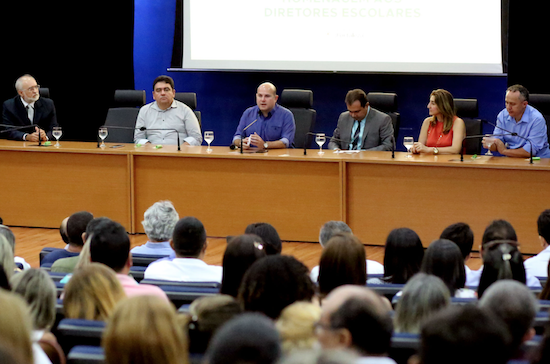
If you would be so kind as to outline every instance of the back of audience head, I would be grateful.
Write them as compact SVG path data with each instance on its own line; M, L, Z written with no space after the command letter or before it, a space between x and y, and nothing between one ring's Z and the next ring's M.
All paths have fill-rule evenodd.
M347 233L352 234L352 230L345 222L333 220L327 222L321 227L319 235L319 242L323 248L324 248L330 239L335 235L339 233Z
M15 294L4 290L0 290L0 307L3 307L0 311L0 342L10 349L11 354L22 363L29 364L33 363L33 356L31 336L32 325L27 305L22 298Z
M112 269L116 272L122 271L128 262L130 257L130 240L124 227L117 222L110 220L103 220L94 227L90 240L90 261L104 264Z
M203 223L194 217L184 217L178 221L174 229L171 244L178 258L201 258L205 253L207 245L207 236Z
M506 240L517 241L517 236L514 228L508 221L504 220L494 220L487 226L482 237L482 249L484 249L486 244L496 240Z
M86 230L88 223L93 219L93 215L89 212L85 211L81 211L73 214L68 218L66 225L66 233L70 244L76 246L84 246L83 235Z
M450 295L449 290L443 281L438 277L433 275L422 273L418 273L409 280L405 286L396 307L394 320L396 332L415 333L419 333L422 324L437 312L450 304Z
M119 303L108 321L103 340L103 346L105 350L105 364L152 364L156 363L177 364L188 364L187 340L181 325L181 321L172 305L166 305L165 301L155 296L140 296L124 299Z
M179 219L179 216L171 201L163 200L155 203L145 211L142 223L145 232L148 238L152 242L163 242L167 241L171 238L175 226Z
M342 304L330 317L330 330L337 345L356 350L360 356L376 356L387 355L390 345L393 328L392 321L389 312L380 310L367 301L357 297L351 297Z
M266 256L265 245L259 236L251 234L244 234L235 237L228 243L223 257L223 273L220 293L229 295L236 297L243 277L247 269L257 260Z
M522 283L512 280L501 280L491 285L485 292L479 302L480 307L486 308L492 312L503 321L509 330L512 340L511 345L513 349L518 349L522 342L529 340L534 336L535 332L532 326L533 322L538 311L538 303L532 292Z
M13 248L6 238L2 235L0 235L0 265L2 266L6 276L8 280L12 278L15 268Z
M446 239L440 239L432 242L426 251L423 260L421 268L421 272L434 275L442 279L449 289L451 296L455 295L456 290L464 288L466 277L463 257L457 245L451 241Z
M399 228L391 231L387 238L385 246L384 265L384 276L386 281L397 284L403 284L407 282L410 277L419 272L424 254L422 243L418 235L412 230L408 228Z
M13 276L11 282L13 292L17 293L26 301L29 306L34 329L37 330L50 330L55 321L56 315L56 287L48 273L40 269L29 269Z
M109 316L118 302L125 297L124 291L113 270L102 264L98 263L90 263L90 264L75 271L72 277L65 286L64 291L65 295L63 301L65 317L70 318L105 321Z
M276 322L276 327L281 337L281 345L284 353L288 354L294 351L299 350L312 349L317 341L315 334L315 324L319 321L321 313L321 309L318 304L310 302L299 301L292 304L283 309L279 317Z
M12 230L8 227L0 224L0 236L3 236L8 242L12 247L12 249L15 253L15 236Z
M271 255L280 254L282 250L282 243L278 233L276 229L272 225L268 223L261 222L259 223L254 223L247 226L245 230L245 234L253 234L257 235L262 238L265 244L266 255Z
M465 261L469 258L473 247L474 241L474 235L472 230L468 224L460 222L451 225L444 229L440 236L440 239L446 239L451 241L456 244L459 248Z
M544 248L550 244L550 209L547 209L540 214L537 221L537 226L539 237L541 244Z
M311 301L314 295L314 286L309 276L309 270L304 264L292 256L280 255L271 255L256 261L246 272L239 290L238 299L241 303L245 311L258 311L265 314L272 319L276 319L284 308L296 301Z
M231 364L235 363L258 364L272 364L277 362L281 355L280 339L276 329L272 320L259 313L244 313L225 324L214 336L207 350L205 363L212 364Z
M365 248L358 238L348 233L337 233L327 242L320 259L318 283L321 297L325 296L336 287L346 284L366 285L366 257Z
M189 353L204 353L214 333L228 321L242 312L242 308L234 297L223 294L218 295L201 297L192 302L189 308L189 321L187 325L189 336Z
M522 254L518 251L517 242L508 240L497 240L485 245L483 256L484 265L478 288L478 297L481 298L488 287L498 280L507 279L512 279L520 282L526 284L526 277Z
M461 364L465 363L480 364L492 363L497 364L505 364L510 356L509 344L511 339L504 324L490 312L475 305L452 305L437 313L424 324L421 331L421 342L419 353L420 364L439 364L443 362L450 364Z

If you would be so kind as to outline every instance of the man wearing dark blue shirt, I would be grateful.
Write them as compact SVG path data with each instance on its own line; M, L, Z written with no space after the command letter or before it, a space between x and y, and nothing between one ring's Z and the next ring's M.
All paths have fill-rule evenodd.
M233 144L240 147L242 142L243 149L255 148L262 149L267 149L286 148L291 147L294 139L295 129L295 123L293 115L291 111L277 104L278 97L275 86L271 83L265 82L258 87L256 95L256 101L257 105L249 108L243 113L236 131L233 138Z

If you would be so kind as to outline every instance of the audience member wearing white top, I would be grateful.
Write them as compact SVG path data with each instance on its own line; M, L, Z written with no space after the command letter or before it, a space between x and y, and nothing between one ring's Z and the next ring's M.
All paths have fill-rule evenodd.
M380 263L376 261L367 259L366 261L366 265L367 277L368 279L368 275L379 274L383 275L384 273L384 266ZM319 266L316 266L311 269L310 277L313 282L317 282L319 273Z
M151 279L177 281L188 282L221 282L222 278L222 266L217 266L209 265L200 259L194 258L176 258L172 260L164 260L151 263L147 268L144 274L144 279Z
M466 272L466 287L475 287L479 286L479 282L483 271L483 266L478 270L472 270L468 269ZM538 278L530 273L529 274L526 269L526 286L534 288L541 288L542 286Z
M540 243L543 249L539 254L524 261L524 265L527 274L530 274L539 277L548 277L548 266L550 258L550 248L549 244L550 240L550 209L547 209L540 214L537 221L537 225Z

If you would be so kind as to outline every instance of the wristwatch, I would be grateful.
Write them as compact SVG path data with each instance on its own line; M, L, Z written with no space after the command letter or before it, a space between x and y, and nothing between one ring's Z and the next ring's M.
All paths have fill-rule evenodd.
M264 142L263 147L264 145L264 149L268 149L268 142Z
M433 154L436 155L440 152L439 151L437 147L433 147Z

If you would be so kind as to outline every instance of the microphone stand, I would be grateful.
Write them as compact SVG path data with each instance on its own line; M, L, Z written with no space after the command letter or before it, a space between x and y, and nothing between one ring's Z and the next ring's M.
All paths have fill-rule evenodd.
M492 134L474 135L466 136L462 141L461 151L460 156L460 161L462 162L464 161L464 157L465 143L466 139L473 139L477 138L490 137L503 136L512 135L511 133L509 134Z
M41 144L40 131L41 130L39 126L33 124L29 125L20 126L16 126L8 124L0 124L0 127L4 127L9 129L2 130L1 129L0 134L15 130L20 130L30 128L37 128L39 129L38 134L38 142L37 146L41 147L46 145Z

